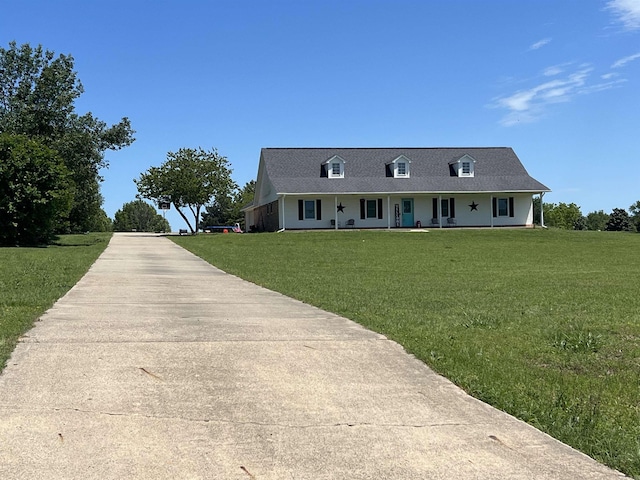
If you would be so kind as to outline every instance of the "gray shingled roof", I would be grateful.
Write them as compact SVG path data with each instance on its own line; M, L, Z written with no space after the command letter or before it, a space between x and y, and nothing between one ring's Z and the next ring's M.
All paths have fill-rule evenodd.
M505 147L485 148L262 148L261 155L268 176L278 194L293 193L373 193L404 192L408 193L423 192L546 192L551 190L530 176L512 149ZM321 177L321 165L336 154L345 161L345 178L338 179ZM394 178L385 176L385 166L401 155L410 159L410 178ZM474 167L474 177L454 177L450 175L449 163L457 161L466 154L476 160Z

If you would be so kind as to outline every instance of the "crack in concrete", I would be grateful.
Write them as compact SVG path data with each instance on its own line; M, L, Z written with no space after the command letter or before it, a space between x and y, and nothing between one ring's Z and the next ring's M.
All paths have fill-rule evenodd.
M473 425L468 423L452 422L416 424L390 423L356 422L345 422L320 424L293 424L275 423L252 421L245 421L222 419L178 417L172 416L154 415L139 413L115 412L86 410L78 408L54 408L53 411L66 411L99 415L127 417L137 417L161 420L176 420L188 422L205 423L211 423L237 425L251 425L267 427L309 429L316 428L345 427L354 427L393 428L434 428L454 426L468 426ZM482 423L478 424L472 424L477 426L485 424Z

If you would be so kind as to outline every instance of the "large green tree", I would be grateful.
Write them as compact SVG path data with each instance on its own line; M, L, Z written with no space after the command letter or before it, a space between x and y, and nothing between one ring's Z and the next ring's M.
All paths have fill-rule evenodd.
M253 201L255 189L255 180L251 180L242 187L229 194L214 198L213 202L206 206L202 216L202 225L233 225L237 223L244 227L244 215L241 209Z
M635 231L635 227L628 213L625 209L618 208L614 208L611 213L607 222L606 227L606 231Z
M582 216L579 206L573 203L569 204L563 203L562 202L557 204L544 204L544 218L546 226L572 230L576 228L576 226L580 224Z
M202 207L207 204L214 198L220 198L230 194L237 186L231 178L231 170L227 158L219 154L215 148L207 151L199 147L195 149L183 148L175 152L168 152L166 161L159 167L151 167L138 178L134 180L138 189L139 197L151 200L157 204L166 200L170 201L184 220L192 233L197 233L199 228L199 220ZM193 224L189 221L183 209L189 209L193 218Z
M588 230L599 231L605 231L607 222L609 219L609 214L607 214L602 210L590 212L586 217L586 226Z
M108 166L104 156L106 150L117 150L131 144L134 140L130 122L126 117L116 124L110 126L93 116L90 112L80 115L75 110L75 101L85 91L74 70L74 58L69 55L57 55L39 45L34 48L27 44L20 46L12 41L7 49L0 48L0 132L23 135L36 139L56 151L69 171L73 189L72 205L68 215L57 222L58 231L86 231L104 218L101 206L103 200L100 191L100 169Z
M46 243L52 239L57 222L68 214L73 193L72 184L69 179L69 172L55 152L40 142L25 136L2 133L0 137L0 245L34 245Z
M122 208L114 214L113 230L122 232L126 231L151 232L170 232L170 227L169 222L162 216L158 214L155 208L142 200L138 199L124 204Z

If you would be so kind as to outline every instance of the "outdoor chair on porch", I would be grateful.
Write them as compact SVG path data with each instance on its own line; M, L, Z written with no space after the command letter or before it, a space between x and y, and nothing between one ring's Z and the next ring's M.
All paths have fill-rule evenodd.
M457 224L456 219L452 217L448 217L450 218L447 218L447 225L450 227L455 227Z
M350 219L346 222L345 226L349 228L354 228L355 224L355 220L354 219Z
M437 218L431 218L431 226L434 227L438 227L440 226L439 219Z

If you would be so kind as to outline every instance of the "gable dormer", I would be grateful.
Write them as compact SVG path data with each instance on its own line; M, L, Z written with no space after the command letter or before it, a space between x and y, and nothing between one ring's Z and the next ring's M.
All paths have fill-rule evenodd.
M475 167L476 160L468 154L466 154L459 159L449 163L450 172L451 176L464 177L474 177Z
M410 178L410 166L411 162L405 155L401 155L386 165L387 176L398 178Z
M321 165L322 169L321 172L321 176L331 178L344 178L345 168L345 162L339 155L335 155L329 159Z

